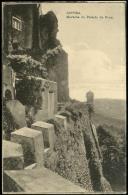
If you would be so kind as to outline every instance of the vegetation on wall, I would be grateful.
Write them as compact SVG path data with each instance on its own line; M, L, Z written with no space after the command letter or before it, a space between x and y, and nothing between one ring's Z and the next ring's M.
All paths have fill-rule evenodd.
M13 52L13 53L7 56L8 62L8 66L10 66L16 74L15 86L16 92L16 99L18 99L22 104L26 106L27 113L28 124L30 123L31 125L32 118L29 113L31 109L34 109L34 114L39 109L41 109L42 104L43 100L42 97L42 93L45 89L45 87L48 87L46 82L44 86L42 86L41 79L41 78L46 79L48 79L47 66L47 62L54 57L60 53L62 49L61 45L57 45L59 46L52 48L54 49L49 49L43 54L41 53L40 57L40 61L35 60L32 56L32 51L27 51L21 54L17 52Z
M79 108L79 104L75 103L67 103L64 109L60 111L60 114L67 117L68 125L66 131L63 126L58 126L55 120L48 121L55 125L55 130L56 138L54 152L50 153L50 152L46 154L45 159L45 166L56 172L66 178L90 191L92 187L94 191L102 191L104 192L111 191L111 187L108 181L103 177L102 166L95 146L94 141L89 124L89 121L87 113L85 115Z
M29 105L39 108L41 104L42 100L41 99L41 86L37 80L36 77L38 77L46 79L48 78L47 67L46 69L47 63L48 61L60 53L62 49L61 45L58 45L58 46L52 49L48 49L45 53L46 54L41 55L41 59L40 60L41 62L38 61L33 59L30 55L8 55L8 57L7 57L9 61L8 66L12 67L12 68L16 73L16 77L19 78L20 78L20 80L16 80L16 96L19 101L24 105Z
M12 67L13 70L17 73L21 74L21 76L33 76L38 77L47 78L47 71L43 64L38 61L34 60L31 56L23 55L10 55L7 57L9 61L9 64L8 65Z
M8 65L12 67L13 70L17 73L21 73L25 76L34 76L38 77L47 78L47 72L46 65L48 60L52 57L54 57L59 54L62 50L62 46L60 45L58 45L58 46L52 49L48 49L45 53L46 54L41 55L41 57L40 61L34 60L30 53L30 55L25 54L23 55L11 54L7 56L8 61L9 59L9 63Z
M39 79L34 78L36 77L24 77L23 79L19 80L16 81L16 98L24 105L33 106L37 106L35 105L39 106L39 105L41 106L42 101L41 98L39 103L39 98L40 98L42 94L41 95L43 88L42 90L41 80Z
M126 162L126 154L125 156L126 150L126 143L125 136L126 138L125 131L125 122L120 120L119 121L115 118L119 118L119 116L116 117L117 113L117 106L123 115L122 114L122 118L123 118L125 114L122 110L122 105L124 105L124 103L123 102L115 101L114 104L116 109L113 108L113 114L115 112L112 119L111 115L110 117L106 117L105 117L103 112L99 115L96 108L95 109L95 113L93 117L94 122L97 126L97 133L100 146L103 158L102 166L103 168L103 173L104 175L110 183L114 191L125 191L125 181L126 175L125 177L126 172L125 168ZM76 106L80 110L85 114L86 114L86 104L82 102L79 102L75 100L71 100ZM113 107L113 104L112 104L114 100L109 100L109 103L106 102L106 104L111 105L109 106ZM105 103L105 99L100 105L105 104ZM109 112L106 111L106 114L109 116ZM102 109L106 109L104 105ZM97 120L94 119L96 118ZM98 125L101 124L100 126Z
M125 135L123 135L123 131L124 132L122 129L122 136L116 137L112 135L111 131L113 131L114 127L111 126L111 130L110 132L105 124L105 127L101 126L98 127L97 130L98 135L99 139L99 143L101 147L101 149L103 156L103 168L104 174L111 184L113 190L117 191L121 191L125 190L125 159L126 161L125 152L125 138L124 140Z
M41 61L43 64L46 64L48 60L52 57L56 57L56 55L58 55L61 51L62 53L62 49L63 50L61 45L59 45L57 46L52 49L47 49L46 53L43 55L42 54Z
M65 115L67 115L68 119L67 129L65 129L63 125L58 124L56 120L50 120L47 122L54 124L55 130L55 144L53 152L49 151L46 155L45 153L45 166L53 171L57 172L60 175L78 185L84 188L89 192L93 191L90 176L88 165L88 162L86 158L86 151L84 145L83 137L82 132L78 123L77 122L79 114L79 113L74 112L70 111L65 111Z

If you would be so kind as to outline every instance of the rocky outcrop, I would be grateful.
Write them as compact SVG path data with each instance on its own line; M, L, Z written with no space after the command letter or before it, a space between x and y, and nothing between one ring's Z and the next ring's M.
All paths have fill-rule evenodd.
M56 38L58 30L58 21L54 13L50 11L47 14L43 15L40 16L40 28L41 46L42 54L44 54L49 50L53 55L49 58L48 59L46 65L48 71L49 79L53 81L57 82L58 88L58 101L61 102L65 102L69 100L69 96L68 79L68 55L62 48L60 41ZM54 54L53 51L53 50L57 48L59 45L61 49L60 48L59 54L56 50Z

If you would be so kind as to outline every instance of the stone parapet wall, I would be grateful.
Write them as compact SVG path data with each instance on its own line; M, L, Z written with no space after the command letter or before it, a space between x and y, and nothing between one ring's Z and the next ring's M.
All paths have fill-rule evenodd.
M11 141L3 141L3 148L4 146L3 155L3 192L34 192L38 193L43 192L41 193L51 192L49 193L58 192L65 192L69 193L73 191L74 192L85 192L86 190L74 184L49 170L49 169L44 168L44 158L49 150L52 152L54 148L55 139L54 138L54 125L44 122L40 121L32 125L32 129L25 127L17 130L11 134ZM66 125L65 117L57 115L56 118L61 118L61 124ZM49 148L44 149L44 145L45 141L49 141ZM44 136L42 133L45 129L47 134L48 132L48 137ZM8 159L9 164L7 164L6 159ZM20 159L18 163L16 159ZM40 184L41 181L41 186ZM16 163L17 162L17 166Z
M65 185L69 186L68 181L72 182L72 188L74 185L82 187L82 189L78 187L75 192L81 192L81 190L85 192L91 192L96 191L109 192L111 191L111 187L107 180L105 179L103 175L101 162L99 160L98 150L95 144L95 141L91 132L91 124L87 116L83 116L80 112L75 112L68 108L68 110L64 115L64 111L61 116L57 113L52 120L51 119L46 122L42 121L37 121L32 124L32 128L25 127L17 130L11 134L11 140L10 144L15 144L19 144L22 148L23 154L20 149L20 153L24 155L23 156L24 160L21 168L21 161L19 161L19 165L15 168L15 173L12 166L7 168L6 161L3 161L4 165L4 191L11 189L10 182L12 186L13 182L14 184L15 190L29 192L30 186L28 181L34 182L32 177L36 178L38 174L39 168L43 175L40 175L41 181L37 180L35 182L36 193L40 189L47 193L46 185L42 185L41 189L37 187L44 179L51 182L51 186L50 190L59 190L55 192L64 190L62 182L59 188L54 184L55 181L54 172L58 173L57 179L63 177ZM14 152L17 154L14 149L10 153L11 158L9 159L12 164L15 160L14 156L11 156ZM48 168L48 171L51 176L47 175L43 172L45 166ZM5 160L6 155L4 151L3 156ZM21 179L20 173L25 176ZM69 193L71 189L67 188L67 190ZM7 186L6 190L5 181L9 187ZM25 182L25 178L28 179L26 183ZM21 172L18 172L20 168ZM52 172L49 172L49 168ZM11 170L8 172L5 170Z
M15 192L30 193L42 194L47 193L67 193L65 194L72 193L86 193L86 190L78 186L67 180L55 173L43 167L44 168L29 170L5 171L4 173L6 181L7 188L12 190L12 193L15 189Z

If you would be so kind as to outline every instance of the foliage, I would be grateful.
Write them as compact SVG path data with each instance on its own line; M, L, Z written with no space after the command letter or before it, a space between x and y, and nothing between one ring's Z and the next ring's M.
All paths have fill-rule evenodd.
M86 155L89 162L89 166L91 178L92 183L94 191L98 191L109 192L111 191L111 187L109 183L104 176L102 168L101 158L100 160L98 152L96 145L89 121L88 117L84 114L82 114L83 116L81 118L81 127L83 131L83 134L84 140L86 151Z
M38 109L41 107L42 103L42 89L43 91L41 79L37 79L36 77L26 77L20 80L17 80L16 85L16 97L23 105L32 106L33 106Z
M10 55L7 57L9 61L10 61L8 65L11 66L16 73L20 73L23 76L34 76L38 77L47 78L47 71L43 64L38 61L34 60L31 56L23 55Z
M118 137L114 137L108 130L101 126L100 125L97 129L98 136L99 138L99 142L103 156L103 167L104 173L106 177L110 182L113 188L113 190L124 190L125 183L124 179L125 181L125 141L123 136ZM113 126L111 130L114 128Z
M41 86L37 80L36 77L43 78L47 79L48 76L46 67L47 61L50 58L54 56L54 57L61 52L62 48L59 44L58 46L53 49L48 49L45 54L41 56L41 62L34 60L30 55L10 55L7 57L9 61L9 63L8 65L12 67L15 72L17 73L16 76L21 80L16 80L16 96L19 101L24 105L27 105L36 107L39 109L41 105L42 101L41 96L42 96L41 92L42 92Z
M48 60L52 57L54 57L59 54L62 50L62 46L60 45L58 45L58 46L52 49L48 49L44 55L42 55L41 60L42 63L45 64L46 64Z
M92 188L90 176L87 159L86 158L86 153L84 145L83 137L82 133L78 119L79 113L70 109L70 112L68 108L68 110L65 114L69 116L68 125L67 129L66 129L60 124L55 120L47 121L50 123L54 124L55 130L55 144L53 152L46 154L45 159L45 166L56 172L65 178L82 187L89 192L90 191L92 191Z
M46 67L47 65L47 61L52 57L54 57L59 54L62 50L62 46L61 45L57 45L59 46L52 48L54 49L49 49L44 53L46 54L41 55L41 62L38 61L33 59L31 56L31 52L29 52L29 55L25 54L20 55L16 54L11 54L7 56L8 61L9 59L9 63L8 65L12 67L14 71L23 75L24 76L35 76L45 78L48 76ZM40 50L39 54L41 52Z
M66 178L90 191L91 187L95 191L111 191L111 187L109 183L103 176L102 171L102 166L98 154L91 131L89 123L89 119L87 113L85 114L80 108L80 104L76 101L71 102L67 103L64 109L60 111L60 114L67 117L67 128L66 130L52 119L51 123L55 125L55 132L56 136L54 152L51 154L47 154L45 158L45 166L56 172Z
M102 155L103 153L103 161L102 165L103 169L103 173L104 175L110 183L112 187L112 189L116 191L119 190L124 190L125 192L125 169L126 159L125 152L126 148L125 139L125 132L121 125L116 122L114 125L110 125L114 123L112 123L113 119L110 118L106 121L103 120L104 115L97 116L97 113L95 113L94 117L99 117L98 120L98 124L102 124L103 123L104 125L98 127L97 130L98 138L101 149ZM87 107L85 103L76 101L77 100L71 100L72 104L74 105L76 109L81 111L83 116L87 116ZM89 140L90 135L89 137L87 133L90 129L85 127L87 127L86 119L84 119L83 122L83 129L87 128L86 129L85 131L86 135L86 141L85 141L87 156L91 154L91 152L87 152L91 149L92 144L88 144L93 141ZM98 177L94 170L96 166L92 166L92 173L94 176L93 181L98 181ZM90 147L90 149L87 148ZM93 146L92 149L94 148Z

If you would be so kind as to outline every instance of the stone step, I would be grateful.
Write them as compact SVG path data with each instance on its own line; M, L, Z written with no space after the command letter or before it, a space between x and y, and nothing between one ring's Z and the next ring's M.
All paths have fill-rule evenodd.
M30 165L24 168L26 169L24 170L33 169L37 168L37 163L34 163Z
M19 144L4 140L3 141L3 145L2 143L3 149L3 169L8 170L12 170L23 169L24 167L24 163L23 150L21 145Z
M57 174L43 167L44 168L28 170L12 171L5 171L4 174L4 183L6 183L6 185L4 191L6 192L11 190L11 192L16 191L22 191L26 193L50 193L85 193L85 189L82 188L65 179ZM12 187L14 186L15 188Z
M11 141L18 143L22 145L23 149L24 156L25 166L27 166L36 162L37 164L37 166L42 166L44 161L43 159L44 149L43 140L41 132L40 132L36 130L25 127L11 133Z
M44 142L44 146L45 148L49 148L49 146L52 151L54 147L55 136L54 131L54 125L52 124L47 123L42 121L38 121L33 124L32 125L32 129L34 129L39 131L43 134L42 135Z
M58 114L55 115L55 120L60 124L64 126L65 129L67 129L67 121L66 117Z

